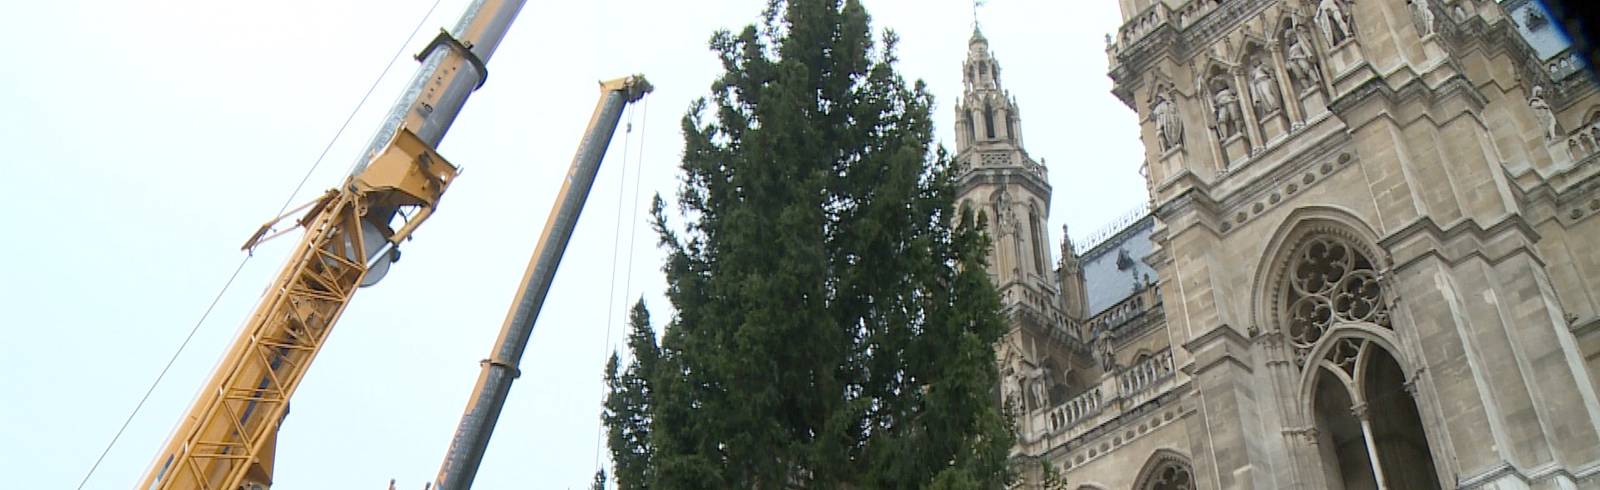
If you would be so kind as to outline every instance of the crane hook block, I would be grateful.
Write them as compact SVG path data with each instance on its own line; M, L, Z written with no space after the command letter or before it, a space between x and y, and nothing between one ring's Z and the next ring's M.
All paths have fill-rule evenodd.
M362 173L355 177L352 183L356 191L362 194L367 208L416 208L418 214L411 215L404 226L389 237L389 241L397 244L404 240L414 228L428 217L436 207L441 196L460 171L408 129L400 128L387 146Z

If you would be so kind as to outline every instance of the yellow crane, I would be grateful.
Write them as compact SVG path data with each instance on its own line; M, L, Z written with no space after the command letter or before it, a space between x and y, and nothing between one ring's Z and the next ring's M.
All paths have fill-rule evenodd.
M345 182L319 198L263 225L242 247L247 250L296 229L304 229L304 235L137 488L191 490L264 490L271 486L276 433L288 410L289 400L357 288L378 283L398 254L397 247L430 217L459 170L434 151L470 94L487 79L486 63L525 2L519 0L473 0L452 31L442 31L416 58L422 65ZM535 255L535 262L545 262L552 251L556 255L549 266L531 267L552 275L625 103L636 101L651 89L642 77L635 76L601 83L601 99ZM460 442L480 456L494 422L482 420L484 412L497 416L527 338L515 339L516 353L510 353L502 334L462 423L473 430L452 442L452 455ZM527 310L525 292L512 311ZM469 471L457 463L454 471L476 472L476 456ZM548 279L536 297L542 303ZM520 332L532 331L531 318ZM486 391L500 396L478 397Z

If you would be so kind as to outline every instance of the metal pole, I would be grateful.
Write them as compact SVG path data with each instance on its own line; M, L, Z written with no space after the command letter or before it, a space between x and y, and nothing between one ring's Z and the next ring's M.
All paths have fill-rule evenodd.
M481 373L439 472L435 490L464 490L470 488L512 383L520 373L518 367L560 262L573 232L624 107L650 91L651 87L642 77L634 76L602 83L602 95L574 158L523 278L523 285L516 296L489 359L483 360Z
M526 0L472 0L451 31L443 31L416 56L421 63L407 88L396 101L367 148L358 158L349 175L352 179L361 174L388 146L401 127L408 129L430 148L437 148L471 93L484 84L488 75L486 65L524 4ZM372 243L390 239L386 231L403 228L393 207L374 206L363 219L366 232L375 238ZM398 249L386 256L374 245L365 250L365 260L373 266L361 286L372 286L385 277L389 264L397 257Z
M378 132L374 135L366 151L359 156L351 175L358 175L384 149L402 123L431 147L436 148L471 93L486 80L487 74L484 69L526 0L472 0L449 34L476 58L476 62L464 61L465 55L446 43L441 45L437 41L420 54L422 63L407 88L396 101ZM454 70L440 68L448 62L464 63L466 69ZM442 88L428 86L443 78L449 78Z
M278 387L287 396L299 380L291 377L287 383L273 376L282 366L283 346L273 355L273 360L256 369L266 370L255 387L256 398L246 398L240 415L227 416L237 428L231 431L226 446L215 440L206 440L207 447L201 448L189 443L191 437L198 438L216 412L206 412L207 407L222 407L228 397L238 397L238 393L223 391L234 372L245 369L247 357L262 353L238 354L261 342L260 332L270 328L282 328L281 322L253 319L241 331L234 345L195 400L138 488L168 488L189 482L204 488L238 487L240 478L251 488L265 488L270 480L277 432L277 426L263 428L262 413L271 413L274 409L257 411L263 402L281 406L280 416L287 415L287 398L269 401L261 395L268 386ZM473 0L467 7L452 32L442 34L417 56L421 62L406 91L399 97L366 151L359 157L349 179L356 179L389 145L401 127L409 129L431 149L437 146L473 90L482 85L487 76L486 64L523 5L525 0ZM362 240L372 244L366 252L367 277L380 277L391 258L392 237L379 232L386 228L373 225L374 236L383 240ZM394 218L395 210L372 208L363 220L384 225ZM190 466L199 457L213 461L207 469ZM246 432L260 432L259 438L244 444ZM323 321L333 322L344 307L334 309L331 317L321 317ZM273 311L270 303L261 304L257 314ZM291 262L282 273L286 279L297 266ZM246 458L235 462L213 463L226 457ZM314 356L322 341L316 340L309 352ZM365 235L367 223L362 223L363 230L340 230ZM235 472L239 464L249 465L247 470ZM344 193L353 192L348 179ZM248 457L239 455L240 446ZM337 234L326 230L317 233ZM347 295L337 301L348 301Z

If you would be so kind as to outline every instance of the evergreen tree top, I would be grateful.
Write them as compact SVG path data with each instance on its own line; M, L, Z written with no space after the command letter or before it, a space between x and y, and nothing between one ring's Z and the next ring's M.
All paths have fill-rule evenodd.
M664 269L674 313L658 346L643 305L635 308L629 366L607 365L606 418L619 488L997 488L1007 480L1005 458L1013 437L999 406L993 344L1003 331L999 300L981 265L986 245L980 230L959 224L954 208L954 168L949 158L932 144L931 99L920 82L908 85L894 69L895 35L886 31L875 41L866 10L856 1L771 1L760 25L716 33L710 44L724 66L708 97L693 104L684 118L683 182L676 203L683 224L673 227L663 199L654 204L654 224L669 255Z

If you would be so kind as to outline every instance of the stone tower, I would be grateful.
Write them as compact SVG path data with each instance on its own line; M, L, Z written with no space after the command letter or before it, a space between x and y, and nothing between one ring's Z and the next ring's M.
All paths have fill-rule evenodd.
M999 289L1012 328L997 347L1004 382L1001 391L1007 406L1015 413L1042 412L1082 390L1086 380L1097 376L1081 325L1082 318L1069 315L1071 302L1065 301L1059 281L1073 273L1061 274L1052 259L1046 231L1051 191L1045 167L1028 155L1023 146L1018 104L1001 82L1001 68L980 30L974 29L962 71L964 93L956 105L956 158L965 168L959 182L960 204L983 218L992 246L987 268L991 279ZM1070 284L1070 293L1082 297L1081 283Z
M1106 45L1115 95L1138 114L1153 211L1079 251L1078 263L1062 265L1055 288L1077 267L1090 305L1079 324L1059 310L1105 360L1099 383L1022 417L1019 458L1048 463L1075 489L1600 488L1600 247L1600 94L1545 12L1528 0L1119 0L1125 23ZM1016 106L1004 94L982 36L974 36L958 126L961 155L975 164L967 196L975 206L991 206L1003 188L1010 204L1048 198L1048 186L1012 138ZM1028 304L1038 283L1002 249L994 271L1011 304ZM1113 269L1139 276L1148 265L1156 282L1106 307L1102 291L1123 290ZM1023 486L1044 481L1034 470Z

